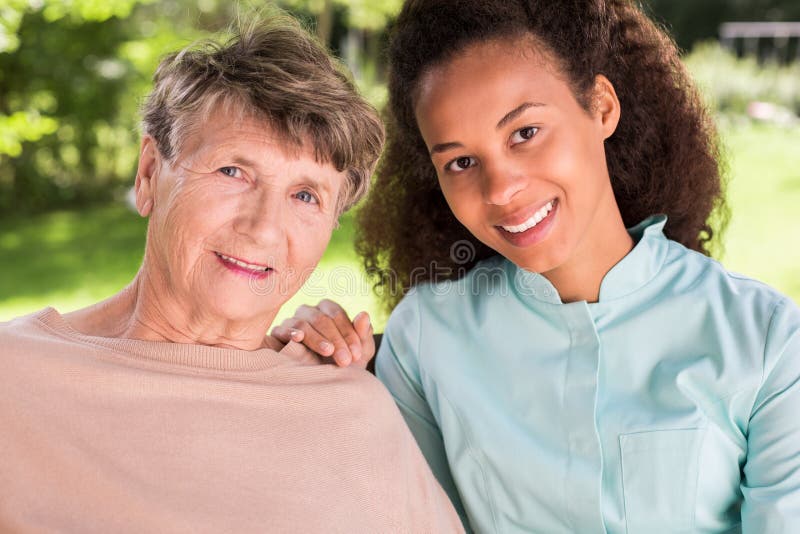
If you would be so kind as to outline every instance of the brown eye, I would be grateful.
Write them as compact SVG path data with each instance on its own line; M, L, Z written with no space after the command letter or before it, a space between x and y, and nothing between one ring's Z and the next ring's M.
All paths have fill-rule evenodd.
M512 144L516 144L524 142L529 140L533 138L538 132L539 128L535 127L525 127L518 130L512 135L511 142Z
M470 167L474 166L476 162L475 158L464 156L454 159L444 167L445 169L453 172L461 172L465 170Z

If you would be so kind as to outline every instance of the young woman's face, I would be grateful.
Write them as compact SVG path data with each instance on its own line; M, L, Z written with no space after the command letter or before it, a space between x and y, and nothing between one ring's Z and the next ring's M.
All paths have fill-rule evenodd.
M529 40L524 38L514 42L485 43L471 46L447 63L428 72L421 80L415 110L417 121L437 172L442 191L455 216L478 239L518 265L534 272L547 273L588 252L614 222L620 220L606 165L604 140L614 132L619 114L619 105L611 85L605 78L599 77L596 105L590 114L582 108L554 63L533 49Z

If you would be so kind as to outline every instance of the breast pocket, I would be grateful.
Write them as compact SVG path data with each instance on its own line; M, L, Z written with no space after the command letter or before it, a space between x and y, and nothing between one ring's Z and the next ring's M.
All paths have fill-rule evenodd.
M687 532L693 529L694 524L698 474L698 460L704 429L683 429L651 431L620 435L625 513L628 534L667 532Z

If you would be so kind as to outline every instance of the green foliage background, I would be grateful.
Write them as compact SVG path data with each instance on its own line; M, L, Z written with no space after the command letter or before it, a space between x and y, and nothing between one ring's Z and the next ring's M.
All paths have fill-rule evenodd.
M150 79L161 55L225 28L238 16L263 8L263 2L238 3L214 0L0 0L0 266L0 320L49 304L71 309L99 300L122 287L139 267L146 223L136 218L121 202L133 180L138 151L138 106L150 87ZM679 46L690 51L685 60L719 117L731 168L730 198L733 212L724 258L729 267L766 280L800 301L800 218L793 207L800 204L800 129L789 121L782 126L755 126L744 114L753 100L778 104L784 112L800 114L800 62L781 66L738 58L712 41L721 22L729 20L800 20L800 2L789 0L647 0L646 7L674 33ZM278 4L305 21L332 50L346 60L365 95L380 107L385 99L383 52L388 28L403 0L278 0ZM325 289L297 297L310 302L327 295L344 301L349 310L377 309L353 255L351 219L345 218L321 267L326 274L341 266L350 270L356 291Z
M209 0L5 0L0 7L0 202L0 215L35 213L47 210L94 203L121 195L129 184L136 163L138 143L138 104L150 88L150 80L161 55L213 33L224 30L232 21L264 6ZM286 0L278 2L315 27L325 42L340 43L344 34L374 56L366 60L360 50L346 50L361 78L373 83L376 79L384 29L391 15L399 9L400 0ZM380 101L381 90L367 83L367 94Z

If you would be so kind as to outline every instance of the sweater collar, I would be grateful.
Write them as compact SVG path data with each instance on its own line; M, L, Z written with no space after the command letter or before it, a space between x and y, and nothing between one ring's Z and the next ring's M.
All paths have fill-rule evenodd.
M266 348L250 351L201 345L94 336L84 334L75 330L56 309L48 307L21 320L34 320L51 332L66 340L100 349L109 353L150 364L161 365L165 364L202 370L229 372L248 372L265 370L279 366L294 365L317 365L322 361L302 345L291 341L279 351Z
M663 231L668 218L664 215L656 215L650 217L633 227L626 229L636 243L633 249L606 274L601 283L599 298L600 303L624 297L638 290L655 277L660 270L666 258L669 243ZM522 296L530 296L539 301L551 304L563 304L556 289L547 278L540 274L524 270L509 262L514 274L514 288Z

